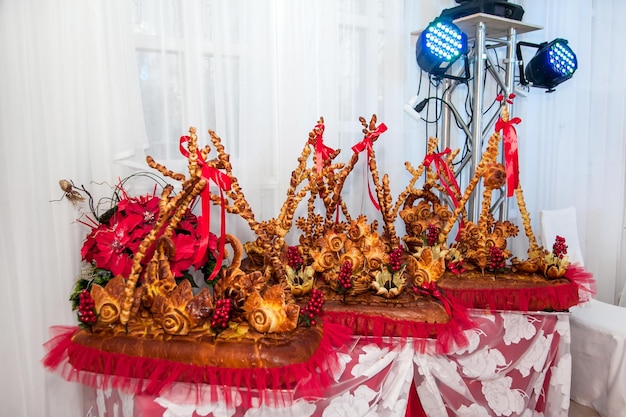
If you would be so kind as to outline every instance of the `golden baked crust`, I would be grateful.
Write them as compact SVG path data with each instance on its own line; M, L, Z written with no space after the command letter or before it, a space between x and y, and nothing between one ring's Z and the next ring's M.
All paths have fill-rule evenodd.
M368 336L430 338L436 338L450 331L448 325L452 319L441 302L430 296L420 296L411 291L404 291L398 297L388 299L369 293L364 293L349 297L344 303L341 295L327 291L324 307L324 320L348 326L355 335Z
M479 271L474 270L458 275L448 272L443 275L438 282L439 287L448 297L465 306L471 308L517 311L565 311L579 302L578 286L569 280L564 278L549 280L536 273L515 272L501 273L494 276L492 272L483 274Z
M331 294L327 292L327 297L331 297L325 300L324 309L325 313L356 313L375 316L383 318L402 321L403 320L427 323L446 323L450 319L441 303L433 298L420 296L416 295L408 291L404 291L398 298L388 299L368 293L361 294L348 298L345 303L341 301L339 297L333 299Z
M180 363L208 367L233 368L239 369L250 368L276 368L306 362L316 351L322 338L323 332L322 325L308 328L298 327L295 331L284 334L260 334L250 330L239 339L220 337L215 338L204 335L192 336L173 336L165 340L137 337L120 334L112 335L102 333L97 334L84 330L78 330L71 339L73 343L105 352L122 354L127 356L167 360ZM101 372L100 368L89 371ZM70 353L70 364L74 360Z
M549 280L537 273L512 272L500 273L495 275L489 272L482 273L476 269L471 271L466 271L459 275L446 271L443 276L439 279L438 284L442 289L503 289L526 288L533 288L552 287L570 283L570 281L564 278Z

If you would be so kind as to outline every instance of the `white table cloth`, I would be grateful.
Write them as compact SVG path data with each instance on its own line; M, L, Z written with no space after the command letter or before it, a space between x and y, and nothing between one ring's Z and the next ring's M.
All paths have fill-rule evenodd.
M233 406L227 407L223 401L209 402L187 397L185 386L176 385L159 396L128 395L115 390L97 390L85 388L85 415L92 417L180 417L213 416L218 417L311 416L332 417L426 415L430 417L456 416L559 417L567 415L569 404L571 359L569 351L570 334L569 313L490 313L474 311L472 315L478 326L466 332L470 342L468 346L446 355L434 354L434 347L421 351L410 341L397 338L382 340L355 336L339 353L342 365L334 374L335 382L321 398L300 397L297 391L280 393L290 403L258 404L249 409Z

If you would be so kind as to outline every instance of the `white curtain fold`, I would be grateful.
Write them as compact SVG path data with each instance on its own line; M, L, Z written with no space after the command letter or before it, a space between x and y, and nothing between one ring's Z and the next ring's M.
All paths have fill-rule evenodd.
M626 57L617 53L626 34L626 28L620 20L626 11L626 2L608 0L576 1L554 1L538 3L533 1L520 2L525 9L524 21L542 26L542 30L523 36L523 40L538 43L552 40L558 37L567 39L577 56L579 68L572 79L556 87L556 92L548 94L539 89L532 89L527 97L520 97L515 100L515 113L523 119L518 128L521 181L528 206L533 216L534 230L539 230L539 211L576 207L580 240L586 268L594 274L598 284L597 298L605 302L616 303L626 280L626 272L619 264L625 254L622 242L624 231L624 202L626 154L626 126L624 122L626 111L626 80L619 69L626 65ZM524 49L524 59L528 62L535 51Z
M63 193L58 184L59 179L72 179L87 186L93 181L114 183L115 179L130 170L124 165L137 163L134 158L143 158L146 138L140 101L128 2L122 0L106 1L63 0L59 1L0 1L0 49L3 61L0 80L0 214L1 245L0 271L4 288L0 293L2 373L0 392L3 414L18 416L78 416L80 409L79 386L62 382L59 377L45 373L40 361L49 326L76 324L67 299L80 266L80 247L85 230L74 221L79 216L68 201L50 202L60 199Z
M147 127L151 140L150 155L172 167L180 167L181 158L176 146L178 139L191 126L196 127L201 144L209 143L208 129L216 130L230 156L234 171L258 221L277 217L286 197L291 174L313 128L320 117L324 117L326 129L324 139L326 145L343 151L335 161L348 162L352 154L351 147L362 139L360 115L369 120L373 113L390 128L375 147L381 173L390 172L396 195L406 181L404 167L397 162L417 148L423 154L424 144L403 141L403 105L407 75L406 61L411 52L410 39L403 1L374 2L326 0L322 1L264 2L167 2L137 1L134 16L144 109L156 123ZM365 212L373 219L377 217L363 184L364 153L342 195L349 205L351 213ZM227 222L228 231L245 241L255 238L246 223L233 216ZM159 77L168 71L174 71L170 78ZM418 154L412 162L417 165L421 160Z

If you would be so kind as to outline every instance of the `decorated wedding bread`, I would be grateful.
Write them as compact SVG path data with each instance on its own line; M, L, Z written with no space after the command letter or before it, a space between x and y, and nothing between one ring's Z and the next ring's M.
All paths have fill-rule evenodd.
M455 179L454 161L459 151L439 150L437 138L428 139L426 158L417 166L404 162L411 179L398 196L392 196L389 177L379 171L374 144L388 128L374 117L361 120L363 139L353 146L349 162L338 162L340 152L324 144L324 119L320 118L306 140L291 176L285 199L275 218L259 220L246 199L219 135L209 130L211 145L200 147L195 128L180 139L181 154L188 160L188 174L176 173L148 156L147 165L158 173L153 194L131 197L125 189L132 176L116 185L110 207L101 214L88 189L63 179L60 184L67 198L79 207L89 201L89 211L79 221L91 228L81 252L85 265L70 297L81 327L69 329L50 340L45 365L51 369L65 368L65 377L87 384L117 386L140 392L157 392L175 381L226 387L240 385L241 391L297 389L319 396L339 362L335 351L351 336L404 337L424 346L432 341L440 352L465 343L464 330L472 326L466 307L525 311L566 310L588 295L592 276L568 261L566 241L559 237L550 251L539 246L533 234L517 171L515 119L510 120L506 103L468 189L461 191ZM492 193L506 186L509 197L516 196L529 246L528 259L513 258L506 241L518 235L518 227L506 220L495 220L491 213ZM362 156L370 177L364 186L378 218L352 212L342 197L343 187ZM226 220L232 216L243 218L256 238L245 243L226 231ZM481 181L483 186L481 216L474 222L467 220L465 206ZM220 231L210 232L211 213L219 215ZM498 159L501 139L507 156L504 166Z

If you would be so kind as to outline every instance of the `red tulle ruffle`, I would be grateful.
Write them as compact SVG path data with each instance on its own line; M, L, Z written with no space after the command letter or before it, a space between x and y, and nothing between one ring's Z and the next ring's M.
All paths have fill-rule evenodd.
M596 282L592 273L586 271L584 267L577 264L570 264L564 276L573 284L576 285L578 289L579 301L581 303L589 301L596 294L597 290Z
M554 285L516 288L465 288L461 289L445 288L445 292L448 297L458 303L468 308L527 312L534 311L566 311L570 308L582 302L588 301L596 292L596 285L592 274L579 265L570 265L564 277L569 281Z
M578 286L571 282L552 286L517 288L472 288L456 289L446 288L445 291L448 297L468 308L527 312L532 311L565 311L579 303L579 295Z
M456 348L466 346L468 341L464 331L475 326L465 308L461 306L453 306L450 320L445 323L435 323L396 319L369 314L354 312L346 312L328 311L324 312L324 321L335 323L350 328L354 335L365 336L376 338L397 337L404 339L410 338L416 349L423 352L434 341L437 353L447 353Z
M261 404L270 401L288 403L298 397L321 396L333 382L333 374L340 366L337 351L346 344L351 335L347 328L331 323L324 323L324 331L318 349L307 361L277 368L251 368L239 369L210 367L181 363L169 360L130 356L119 353L107 352L81 345L71 340L78 327L51 327L52 337L45 345L46 354L42 362L45 368L59 374L67 380L100 389L114 388L133 394L158 395L171 387L174 382L187 383L177 385L177 391L184 385L191 391L185 397L197 401L200 397L204 401L224 401L228 404L239 404L249 407L254 396ZM96 368L104 371L96 373L89 370Z

